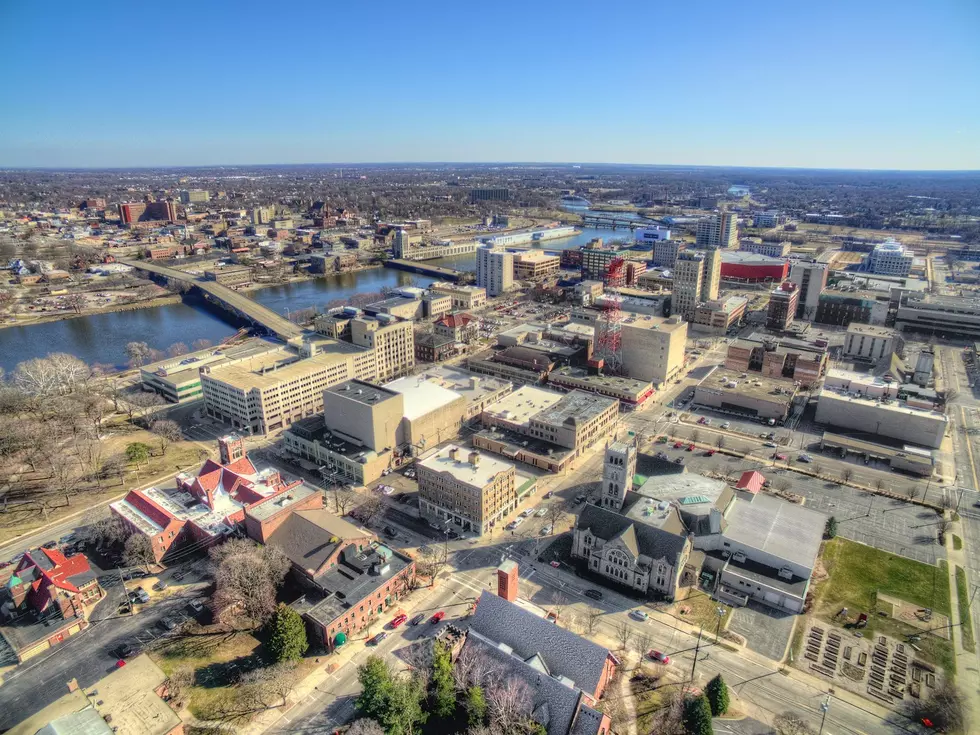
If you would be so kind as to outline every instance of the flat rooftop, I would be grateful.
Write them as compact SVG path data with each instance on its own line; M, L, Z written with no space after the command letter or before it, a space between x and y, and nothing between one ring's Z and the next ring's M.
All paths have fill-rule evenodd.
M687 513L706 513L729 488L724 481L712 479L696 473L685 472L675 474L654 476L649 478L636 490L637 494L645 498L677 505Z
M848 327L847 334L855 334L886 338L894 337L896 333L895 330L884 327L865 324L861 324L852 322Z
M531 417L556 404L564 398L565 394L542 388L531 386L523 386L485 409L488 414L514 424L527 425Z
M492 427L482 430L475 435L502 444L504 449L499 453L510 459L516 458L519 453L523 452L550 459L560 463L575 451L564 447L514 431L497 427Z
M207 365L215 367L234 361L247 360L272 353L282 356L289 354L283 344L263 338L250 338L236 345L213 347L158 361L142 367L141 372L167 378L170 382L177 383L198 379L200 367Z
M797 390L796 386L792 380L770 378L756 372L749 372L748 377L742 378L742 373L721 369L711 373L696 389L730 393L734 396L740 395L775 402L790 403Z
M570 366L564 366L551 372L549 379L562 378L568 378L601 387L618 390L632 394L640 394L653 387L651 382L624 377L601 375L591 375L587 369Z
M462 398L460 394L435 382L426 380L419 375L404 377L387 384L386 389L393 393L401 394L404 399L404 417L410 421L415 420L434 411L438 410Z
M669 333L682 328L687 329L687 323L677 316L665 317L667 318L647 315L637 314L630 323L621 325L623 329L643 329L667 332Z
M948 423L948 417L940 411L908 406L905 402L898 400L891 400L883 401L874 397L852 396L825 387L817 394L818 401L826 400L836 402L862 405L893 413L896 417L906 415L931 418L944 423Z
M502 379L479 374L460 368L439 365L428 367L417 376L446 388L461 395L470 403L478 402L487 396L512 387L512 383Z
M246 362L217 368L210 376L216 379L244 390L268 388L307 376L316 371L331 367L348 359L349 355L364 349L332 340L326 340L323 351L319 351L312 357L302 358L294 354L285 359L279 354L261 355Z
M455 445L447 445L428 457L417 462L417 465L433 471L450 474L458 481L468 485L481 488L486 486L500 473L514 470L514 465L494 458L476 450L471 450ZM469 460L470 453L476 453L478 461L473 465ZM455 449L455 460L451 455Z
M246 515L262 521L289 507L299 504L306 500L312 495L319 494L321 490L304 480L301 484L278 496L254 506L246 511Z
M333 453L351 460L358 460L363 454L365 459L372 459L377 456L377 452L364 444L350 441L350 437L336 433L325 425L324 415L315 415L294 422L286 431L294 434L308 441L319 443Z
M359 380L350 380L327 388L325 392L329 392L361 404L371 406L379 404L397 397L398 393L388 388Z
M594 394L580 390L574 390L562 397L562 399L543 410L532 418L542 423L554 426L566 425L570 423L583 423L591 420L618 403L617 399Z
M736 501L726 516L728 523L725 535L733 541L800 565L812 568L822 542L827 516L817 511L765 494L738 493Z

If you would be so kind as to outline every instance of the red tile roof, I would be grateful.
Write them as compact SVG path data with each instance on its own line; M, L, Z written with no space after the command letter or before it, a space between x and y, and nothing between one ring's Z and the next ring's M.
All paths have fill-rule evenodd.
M473 316L466 313L458 313L456 314L449 314L436 321L436 324L451 328L463 327L476 320Z
M138 490L132 490L126 495L125 502L131 505L155 522L162 528L166 528L171 521L174 520L174 516L161 506Z
M243 456L243 457L225 466L227 470L240 475L253 475L258 472L250 460L247 456Z
M86 557L82 554L66 557L56 549L35 549L27 551L16 569L18 575L26 569L33 568L37 577L31 584L29 598L32 606L43 612L51 602L53 596L50 591L52 587L72 593L77 593L81 591L70 581L71 577L92 571L90 565ZM55 566L49 569L44 569L36 561L43 556Z

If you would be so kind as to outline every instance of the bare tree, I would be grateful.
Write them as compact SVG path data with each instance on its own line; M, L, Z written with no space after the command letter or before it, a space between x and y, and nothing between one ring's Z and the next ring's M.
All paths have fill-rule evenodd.
M290 565L288 558L276 546L259 546L247 539L234 539L210 550L209 555L213 564L216 589L213 600L220 620L250 627L261 625L274 613L276 602L276 589L283 581Z
M158 437L160 444L161 452L164 456L168 447L171 442L181 441L182 436L181 427L176 421L166 419L153 421L149 430Z
M547 506L547 512L546 516L552 529L553 534L559 533L559 527L566 522L568 515L568 510L565 502L556 499L551 505Z
M127 344L125 350L127 357L129 357L133 366L140 367L147 362L151 354L149 345L145 342L134 341Z
M632 628L627 621L623 620L616 626L616 634L621 650L626 651L628 645L633 636Z
M694 429L691 433L691 442L697 444L701 437L700 431L698 429Z
M950 510L953 506L953 500L949 493L943 492L940 502L941 507L945 510Z
M188 353L189 350L186 344L182 342L176 342L169 346L167 352L169 356L174 357L180 356Z
M874 484L876 491L880 492L884 489L886 482L880 477L876 479Z
M930 719L937 731L955 732L964 731L966 711L966 703L962 691L947 679L943 680L927 699L910 702L908 708L913 720Z
M812 471L816 477L821 477L823 473L823 468L822 464L818 462L814 462L812 465Z
M193 342L192 346L195 351L198 351L206 349L212 346L212 341L201 337Z
M778 735L814 735L814 730L799 714L789 711L778 715L774 718L773 723L775 730Z
M918 497L920 493L920 489L916 486L908 486L905 491L906 494L910 502L914 501Z
M334 486L330 491L333 497L335 506L335 511L340 515L346 515L351 506L359 497L358 493L346 486Z
M719 451L724 449L726 445L726 439L723 435L720 434L716 436L715 444L716 447Z
M135 417L143 417L153 409L163 405L164 401L158 394L152 392L142 391L129 393L125 399L125 405L129 419L132 423Z
M165 683L169 705L179 711L186 705L190 695L190 690L194 682L194 670L189 666L180 666L166 679Z
M840 477L840 482L839 484L843 485L848 484L851 479L853 475L853 470L848 467L846 467L841 470Z
M552 608L558 620L561 620L561 615L567 603L567 599L565 595L559 591L555 591L551 597Z
M380 724L376 721L367 717L362 717L352 722L346 731L344 735L385 735L385 731ZM472 733L472 729L468 732Z
M430 580L429 587L434 586L436 580L448 561L445 545L440 543L428 544L419 554L416 560L416 568L417 574L421 577L425 577Z
M492 659L475 652L473 648L464 645L453 666L453 676L458 689L465 689L473 685L484 686L489 682L501 679L499 664Z
M66 452L55 452L49 458L49 465L52 474L51 481L56 491L64 496L66 504L70 505L70 498L80 487L82 480L76 460Z
M532 711L532 698L530 688L524 680L512 677L505 680L485 685L484 692L491 721L505 732L513 732L527 721Z
M88 303L83 293L71 293L64 296L62 303L79 315Z
M684 706L685 702L683 693L679 689L672 687L667 687L662 690L661 705L652 714L652 725L649 732L659 735L686 735L686 730L684 726Z
M635 635L633 643L633 647L635 651L641 659L652 647L652 638L650 634L644 630Z
M123 541L126 537L128 530L125 524L118 515L112 514L100 519L88 527L86 535L89 542L99 547L114 545Z
M296 664L292 662L284 662L251 671L242 676L239 683L245 702L252 702L264 709L271 709L285 706L286 702L294 687L296 676Z
M153 548L152 542L148 536L140 533L134 533L127 538L125 544L123 558L124 563L128 566L142 566L148 573L150 565L156 563L156 559Z
M594 634L600 619L603 614L603 611L590 605L585 612L585 632L590 635Z

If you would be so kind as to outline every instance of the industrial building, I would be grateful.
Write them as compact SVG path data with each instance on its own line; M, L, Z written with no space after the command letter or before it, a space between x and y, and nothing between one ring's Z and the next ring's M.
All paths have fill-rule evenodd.
M649 316L638 315L631 321L623 322L620 327L622 366L627 375L634 379L648 381L658 388L676 376L683 369L685 347L688 331L688 324L677 315L665 319Z
M874 363L883 360L891 361L891 355L903 345L903 340L893 329L863 324L851 324L847 331L842 352L843 357Z
M739 373L727 370L717 370L711 374L710 378L697 385L695 389L694 402L700 405L764 420L772 419L778 422L784 421L788 416L798 389L794 382L782 378L776 379L757 374L743 377L744 373Z
M860 396L852 392L839 392L826 387L818 393L816 422L832 427L839 427L849 434L862 433L864 438L885 437L920 446L936 449L940 447L948 426L948 418L944 413L933 410L916 408L901 400Z
M420 515L442 526L455 525L462 530L482 535L491 531L495 524L517 508L519 499L514 465L485 455L475 450L468 452L456 445L448 445L430 456L416 462Z
M781 331L788 329L795 319L800 294L798 285L789 281L785 281L771 291L768 305L766 327L770 329Z
M734 251L722 251L721 278L726 281L745 284L779 282L786 280L789 269L789 264L787 260L748 252Z

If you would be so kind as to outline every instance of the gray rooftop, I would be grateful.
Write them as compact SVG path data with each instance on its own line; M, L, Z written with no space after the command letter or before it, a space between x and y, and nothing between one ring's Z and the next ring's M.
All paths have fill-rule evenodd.
M304 481L300 485L248 509L245 514L261 521L265 520L283 510L304 501L314 494L320 494L320 489Z
M399 396L396 392L374 384L359 380L350 380L330 387L326 390L330 392L365 405L377 405L383 401Z
M766 494L739 493L736 502L727 515L728 526L724 535L735 542L812 569L822 541L827 515Z
M544 409L532 418L536 421L555 426L564 425L570 423L584 423L596 417L611 406L619 403L617 399L597 395L579 390L573 390L556 403Z
M607 541L619 537L635 556L643 555L653 560L666 559L673 565L686 545L686 532L676 509L672 507L660 509L649 505L651 515L644 517L642 513L636 518L589 503L584 507L577 521L577 528L583 530L588 529L595 536ZM642 508L647 508L645 501L633 493L628 493L627 503L639 500Z

